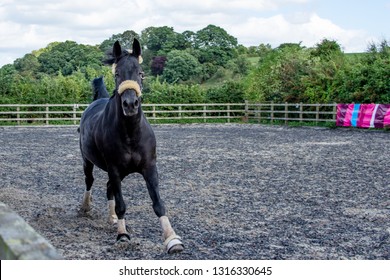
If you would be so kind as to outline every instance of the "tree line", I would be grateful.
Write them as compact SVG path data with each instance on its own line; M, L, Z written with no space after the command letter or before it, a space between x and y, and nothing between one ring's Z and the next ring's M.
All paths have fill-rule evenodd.
M1 103L37 104L42 103L91 103L91 80L102 75L110 92L114 89L114 81L110 68L102 63L106 54L117 39L126 48L130 48L134 38L139 39L143 48L143 68L145 75L143 98L145 103L173 103L242 102L246 100L257 102L285 102L328 103L333 102L390 103L390 47L386 39L379 43L370 43L366 52L358 54L347 54L342 51L342 47L334 40L324 39L313 47L307 48L300 44L286 43L274 48L267 44L248 47L238 44L237 39L218 26L210 25L196 32L188 31L179 34L171 27L148 27L139 34L133 31L128 31L113 35L98 45L93 46L80 44L72 41L54 42L42 49L34 51L0 68L0 87Z

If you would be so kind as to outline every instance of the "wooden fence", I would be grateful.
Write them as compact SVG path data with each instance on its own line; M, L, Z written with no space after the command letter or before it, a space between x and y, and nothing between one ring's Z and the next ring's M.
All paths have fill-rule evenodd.
M294 103L296 104L288 103L267 103L255 104L246 102L245 106L246 117L249 119L253 119L259 122L264 120L269 121L272 123L276 121L285 123L286 124L291 121L296 122L313 122L317 124L320 122L336 122L336 114L337 104L312 104Z
M277 122L287 123L291 121L298 122L335 122L336 114L336 104L298 104L284 103L280 104L274 103L254 103L244 102L246 103L211 104L207 103L203 104L143 104L143 111L150 122L175 122L181 120L189 120L193 122L223 121L228 122L232 121ZM89 104L0 104L0 125L34 125L79 124L82 113Z

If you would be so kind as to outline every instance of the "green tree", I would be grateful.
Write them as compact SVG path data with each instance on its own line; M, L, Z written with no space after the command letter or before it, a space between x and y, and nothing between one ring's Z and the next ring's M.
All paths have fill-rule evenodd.
M142 42L148 50L152 51L155 55L163 55L168 53L169 51L177 49L183 49L185 42L185 38L182 34L176 33L172 27L162 26L164 27L149 27L145 29L141 33L141 38Z
M135 31L131 30L127 30L122 33L112 35L109 39L105 40L99 45L99 49L104 52L111 50L112 50L115 41L119 41L119 42L124 49L131 49L134 39L135 38L139 39L140 37Z
M36 75L40 68L40 64L37 57L35 55L31 54L26 54L23 58L19 58L14 61L14 66L17 71L23 75L27 75L34 76Z
M342 54L341 46L336 42L337 41L327 39L323 39L320 43L316 44L316 46L312 49L311 54L314 57L318 57L322 59L329 60L330 60L335 56Z
M259 60L258 66L251 70L245 79L246 91L246 99L260 102L269 101L281 102L288 101L295 102L299 100L299 96L302 90L301 77L307 72L306 55L306 51L298 44L292 44L288 43L281 45L277 48L265 51Z
M345 56L341 49L341 47L335 40L323 39L320 43L316 44L315 47L310 50L310 68L307 74L303 79L303 81L305 88L301 95L306 102L317 103L325 103L332 102L337 99L337 95L339 94L339 82L343 72L345 70L346 64Z
M143 65L145 73L152 74L151 67L154 57L159 56L166 56L170 51L175 50L182 50L186 48L188 44L184 35L176 32L174 30L172 27L162 26L164 27L149 27L145 29L141 32L141 42L144 47L143 56Z
M208 25L208 26L196 32L195 41L195 48L206 49L210 47L219 47L223 49L229 50L237 47L237 39L227 33L223 28L213 25Z
M251 67L251 64L246 55L241 55L231 60L227 63L226 67L233 72L233 75L240 77L240 78L246 76L248 73Z
M185 31L182 34L186 43L185 48L185 49L194 48L195 44L196 33L192 31L187 31L189 30Z
M367 83L364 87L365 97L372 102L390 103L390 48L389 43L384 39L378 46L376 50L374 49L370 50L369 55L373 57L372 62L367 64L367 69L362 70L367 74Z
M278 77L280 80L280 92L283 102L305 102L307 101L302 93L305 91L305 86L302 80L309 72L310 67L309 62L309 55L306 49L302 48L296 48L296 46L289 46L282 49L282 52L279 71Z
M167 60L163 72L163 77L166 81L170 83L174 83L179 81L183 82L188 81L192 79L196 79L198 77L202 70L201 66L197 59L189 53L185 51L175 50L169 52L167 56Z
M51 74L56 74L60 72L64 75L69 75L78 69L82 69L88 66L93 67L100 68L102 64L103 54L97 47L90 46L86 45L78 44L72 41L67 41L62 43L57 44L47 51L42 53L38 58L40 65L40 71L44 73Z
M231 59L235 57L235 52L234 50L237 46L237 39L229 34L223 29L214 25L208 25L208 26L198 31L195 36L194 43L194 48L200 50L197 54L198 54L198 58L201 63L205 63L209 62L218 65L223 66Z
M12 98L14 93L14 88L16 80L17 71L15 69L14 65L10 64L7 64L0 68L0 87L1 103L9 103L9 101L13 99Z
M355 63L353 71L353 75L347 80L353 80L347 84L342 86L348 86L343 92L347 91L350 93L348 98L349 102L374 103L390 103L390 47L387 41L384 40L378 44L371 43L368 47L367 53L360 57Z

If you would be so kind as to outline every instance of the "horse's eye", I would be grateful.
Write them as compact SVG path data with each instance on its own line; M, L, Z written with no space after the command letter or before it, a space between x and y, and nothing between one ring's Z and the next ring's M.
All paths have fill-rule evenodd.
M144 72L140 72L139 74L141 78L141 80L144 80L145 78L145 73Z

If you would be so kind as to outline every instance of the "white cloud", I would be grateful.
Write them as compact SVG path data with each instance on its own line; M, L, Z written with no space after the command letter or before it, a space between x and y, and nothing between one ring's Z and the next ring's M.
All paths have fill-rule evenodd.
M361 45L353 45L358 41L362 42L367 35L361 30L345 30L328 20L320 17L317 14L313 13L310 15L304 13L304 17L295 18L287 17L281 14L266 18L250 18L245 22L238 26L232 26L230 31L235 36L240 36L240 42L246 45L258 45L261 43L269 43L275 47L285 42L297 43L301 42L306 46L311 47L325 38L336 40L344 47L346 51L361 51Z
M84 44L97 44L114 34L129 30L140 32L147 27L154 26L166 26L174 27L175 31L180 32L187 30L197 31L209 24L214 24L223 28L238 39L239 43L246 45L258 45L262 43L270 43L274 46L287 42L302 42L307 46L312 46L324 38L336 39L348 51L361 51L367 44L367 34L361 30L346 30L327 19L322 18L313 11L308 12L305 8L312 0L212 0L205 1L195 0L184 1L180 0L118 0L114 1L104 0L65 0L61 1L43 0L25 0L21 1L3 0L0 6L0 66L37 49L44 47L50 42L57 41L73 40ZM286 7L295 9L284 11Z

